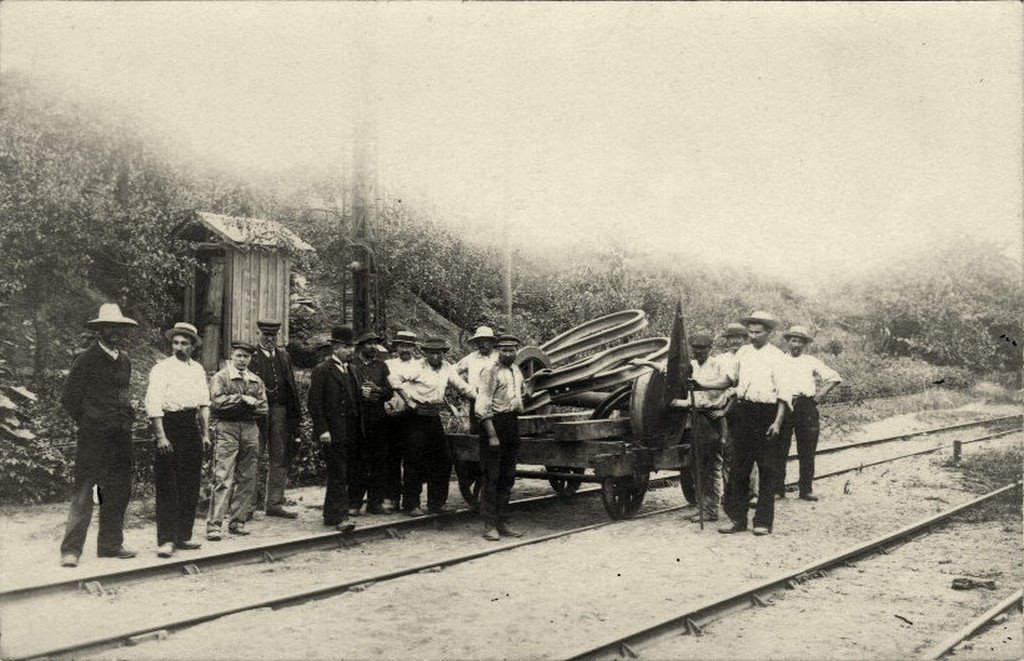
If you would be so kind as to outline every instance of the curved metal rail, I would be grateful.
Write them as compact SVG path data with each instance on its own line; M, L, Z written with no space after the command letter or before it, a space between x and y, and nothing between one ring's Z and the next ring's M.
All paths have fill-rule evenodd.
M563 333L543 344L540 347L556 365L567 362L570 358L578 354L632 335L644 329L648 324L646 313L638 309L612 313L586 322Z
M784 589L796 582L808 579L815 575L872 552L909 539L937 525L948 521L955 516L1005 494L1021 488L1022 482L1017 481L968 502L895 531L845 550L837 554L775 577L720 598L709 601L695 608L673 616L653 625L621 635L591 648L580 651L567 657L569 659L616 659L624 657L636 658L636 646L683 633L699 634L701 621L705 623L730 611L750 607L756 603L763 603L763 599L768 593Z
M619 366L624 362L636 359L654 360L664 355L668 348L669 338L656 337L637 340L613 347L575 363L551 370L537 371L532 378L533 387L537 390L556 392L558 388L583 381Z

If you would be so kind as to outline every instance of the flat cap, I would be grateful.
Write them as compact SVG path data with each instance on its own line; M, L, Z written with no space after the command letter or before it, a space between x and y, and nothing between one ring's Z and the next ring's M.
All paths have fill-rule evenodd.
M421 346L422 350L426 352L436 351L447 352L451 349L450 348L446 340L442 338L431 337L424 340Z
M710 334L702 331L699 331L689 335L688 340L691 347L709 347L713 345L713 340Z
M280 321L263 319L256 322L257 328L262 331L266 331L277 332L283 324Z
M231 344L232 349L239 349L251 354L255 352L256 348L253 344L243 341L232 341Z
M724 337L731 337L738 336L747 337L747 331L744 325L740 323L732 322L726 325L724 333Z

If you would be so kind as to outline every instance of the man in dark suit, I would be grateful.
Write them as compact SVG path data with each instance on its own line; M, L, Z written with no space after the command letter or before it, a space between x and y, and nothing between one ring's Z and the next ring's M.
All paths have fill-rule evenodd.
M367 514L389 514L393 510L383 508L386 469L388 452L387 444L389 440L385 432L386 422L385 403L393 396L393 389L388 379L389 369L385 362L378 358L376 346L381 340L380 336L370 330L356 339L355 355L350 364L360 389L362 424L364 446L356 466L356 457L349 456L350 479L352 484L349 502L350 514L358 515L364 495L367 500Z
M268 449L269 461L265 495L266 515L292 519L296 518L297 514L284 508L289 469L300 442L301 409L295 384L292 362L286 348L277 346L277 337L281 321L261 320L256 323L259 330L259 345L252 357L249 369L263 380L268 398L269 414L260 429L261 455L263 446Z
M356 527L349 520L347 455L350 450L358 451L362 444L360 391L350 363L353 351L353 332L350 326L342 326L333 328L331 334L332 354L312 370L308 402L308 407L313 423L313 435L322 442L327 475L327 486L323 510L324 525L333 526L344 533Z

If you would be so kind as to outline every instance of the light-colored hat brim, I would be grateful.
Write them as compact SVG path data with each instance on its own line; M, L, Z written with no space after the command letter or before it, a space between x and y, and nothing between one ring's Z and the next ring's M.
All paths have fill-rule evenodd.
M797 337L803 339L808 342L812 342L815 340L810 336L800 332L787 332L783 334L783 338L787 339L791 337Z
M772 329L777 329L779 321L757 317L742 317L741 322L745 324L760 324L768 327Z
M194 346L199 347L202 343L202 339L198 334L186 329L174 328L164 331L164 335L168 340L172 340L175 335L182 335L190 337L193 341Z
M123 316L120 320L113 320L95 319L85 322L86 326L92 327L111 326L137 327L138 323L134 320Z

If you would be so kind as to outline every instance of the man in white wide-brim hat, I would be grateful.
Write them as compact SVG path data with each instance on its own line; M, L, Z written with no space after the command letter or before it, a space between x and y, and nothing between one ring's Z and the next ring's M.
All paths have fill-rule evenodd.
M210 408L209 387L204 369L200 363L192 359L193 352L201 343L196 327L186 322L178 322L164 333L171 345L171 355L155 364L150 372L145 402L147 415L151 420L156 441L154 472L156 507L158 557L170 557L176 549L192 550L200 548L200 544L191 540L201 482L203 450L210 446L209 426Z
M475 392L479 391L482 371L496 363L497 355L495 349L497 338L494 331L491 327L483 325L476 328L474 335L466 341L474 350L456 363L456 370ZM481 467L479 462L456 459L455 468L461 483L467 486L473 497L469 505L471 509L476 508L481 484ZM469 430L471 434L479 434L479 420L474 407L470 407Z
M806 327L794 324L784 335L790 355L787 365L787 376L792 403L792 413L786 416L780 435L780 440L776 494L784 498L787 457L795 434L799 461L799 496L802 500L813 501L819 500L813 493L814 462L820 429L820 422L817 402L828 394L842 380L839 374L815 356L804 353L804 348L814 340Z
M99 335L96 343L76 358L71 368L62 397L62 404L77 425L77 449L75 462L74 483L65 534L61 546L61 566L76 567L83 549L93 509L92 488L98 486L100 513L97 553L98 557L132 558L137 553L123 545L123 523L132 488L132 423L134 414L130 401L131 362L124 349L129 331L139 324L124 316L116 303L102 304L98 316L85 324Z
M396 332L391 343L393 351L398 356L385 360L388 370L388 378L394 390L393 397L384 405L387 414L386 429L388 452L386 460L384 480L385 501L383 507L398 512L401 508L402 484L402 464L404 460L404 450L410 430L410 419L411 413L398 390L402 383L413 378L422 368L422 360L416 357L416 351L420 344L417 334L407 329Z

